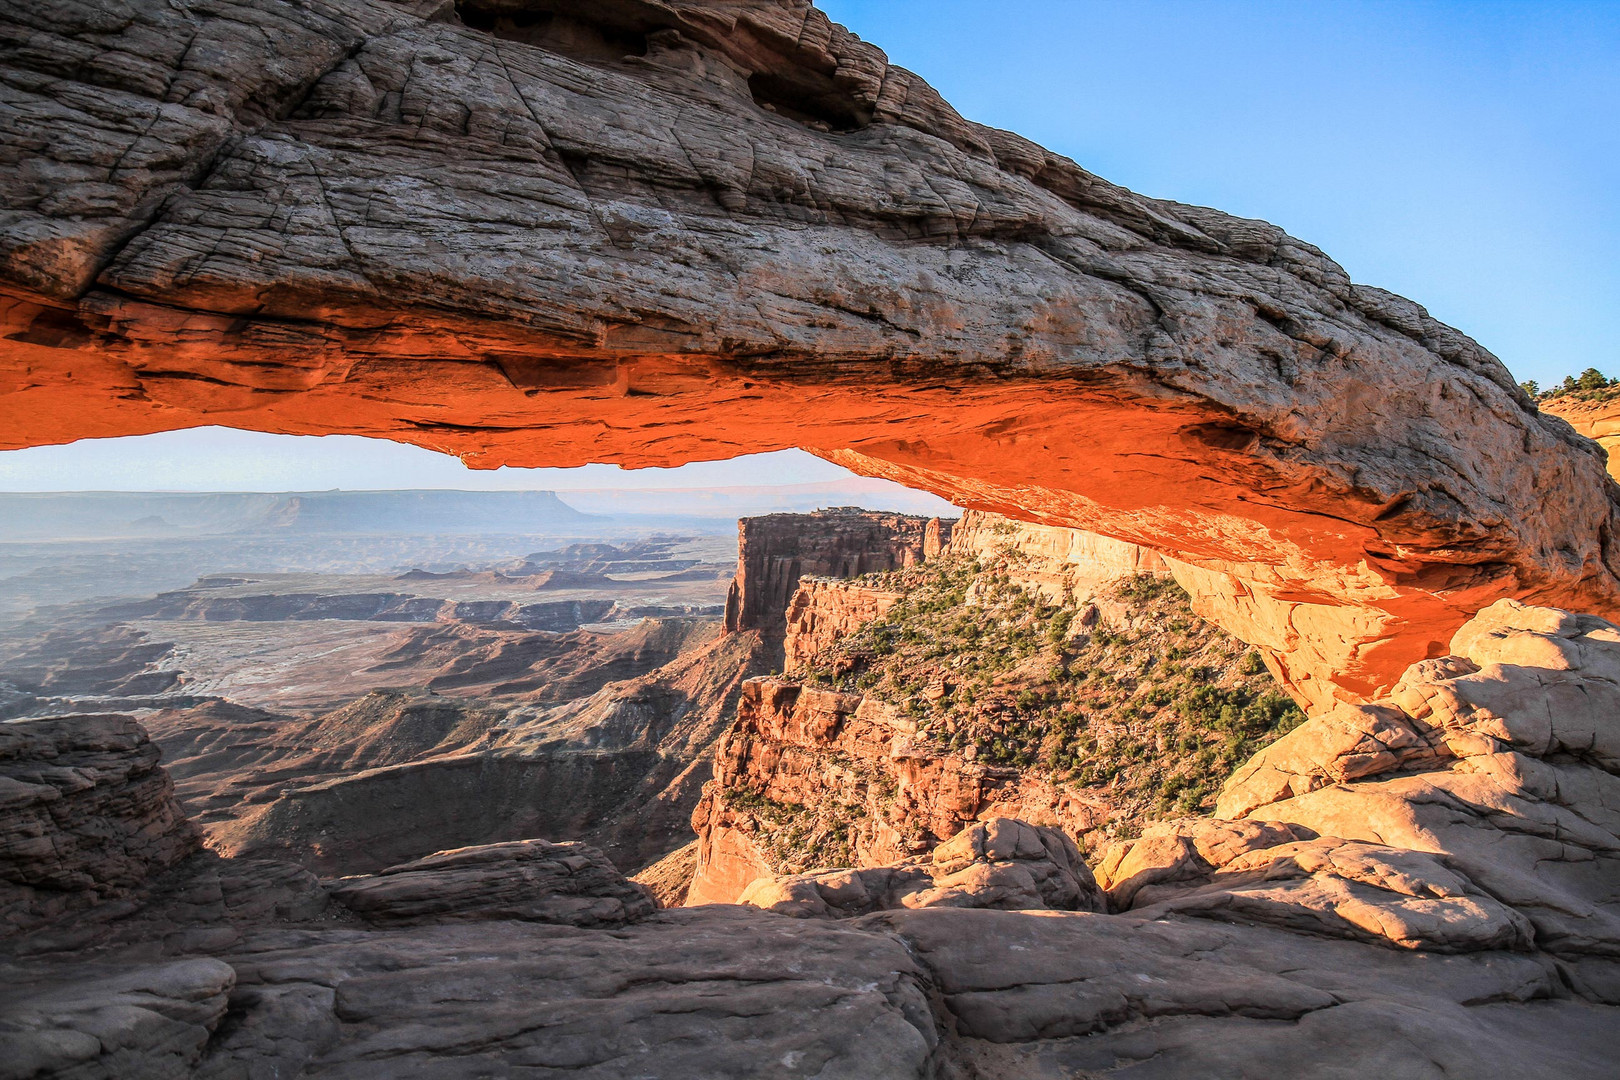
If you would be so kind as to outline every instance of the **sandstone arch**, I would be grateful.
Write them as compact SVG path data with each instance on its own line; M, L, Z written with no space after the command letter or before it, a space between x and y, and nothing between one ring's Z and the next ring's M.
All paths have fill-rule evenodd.
M1353 283L1325 254L1265 223L1134 195L1017 136L964 121L924 83L799 0L557 2L449 0L212 0L84 5L7 3L6 101L0 117L1 439L8 448L213 423L285 433L346 432L411 441L485 465L666 464L799 445L849 466L1028 520L1087 528L1164 551L1207 613L1265 650L1306 701L1373 696L1414 660L1437 653L1470 613L1503 595L1609 615L1620 613L1620 555L1611 551L1617 496L1597 447L1534 408L1493 356L1407 299Z

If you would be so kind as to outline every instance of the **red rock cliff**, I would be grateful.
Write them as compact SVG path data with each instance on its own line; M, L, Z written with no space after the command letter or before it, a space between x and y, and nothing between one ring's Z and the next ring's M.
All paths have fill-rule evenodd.
M789 679L759 678L744 683L736 722L716 748L715 775L693 815L693 824L700 838L697 868L687 903L734 902L751 881L763 875L808 870L776 850L776 840L787 834L823 831L838 839L822 852L826 865L879 866L930 850L974 821L1002 815L1061 827L1076 835L1101 822L1108 810L1021 774L1020 770L976 764L959 755L931 753L911 740L917 727L889 705L861 695L806 688ZM839 820L855 822L847 832L839 832Z
M837 507L808 514L776 514L740 519L738 569L726 604L725 625L727 632L757 630L777 641L785 634L785 615L802 576L848 578L869 572L894 569L923 561L931 535L936 548L950 527L938 519Z

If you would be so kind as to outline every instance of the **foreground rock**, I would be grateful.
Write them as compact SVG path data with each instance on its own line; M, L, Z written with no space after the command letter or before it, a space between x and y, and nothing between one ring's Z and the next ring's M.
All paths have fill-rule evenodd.
M1075 849L1055 832L1006 821L980 823L937 849L926 865L935 901L915 910L903 902L844 922L793 918L747 906L714 905L635 917L628 888L594 852L540 842L442 854L334 891L291 864L193 854L107 902L0 942L0 1077L149 1078L480 1078L534 1074L613 1078L926 1080L1096 1076L1184 1078L1513 1076L1534 1080L1610 1078L1620 981L1601 952L1542 948L1543 923L1516 916L1447 854L1316 836L1304 825L1245 819L1165 826L1100 868L1130 875L1130 913L984 908L1099 905ZM827 914L856 914L855 885L872 892L865 872L808 879ZM591 915L590 890L624 909L605 927L538 921ZM1507 926L1506 934L1441 935L1472 920ZM1404 938L1345 932L1377 922L1408 927ZM1571 809L1598 813L1572 788ZM107 805L110 826L133 804ZM1476 916L1452 917L1465 901L1479 906Z
M30 980L25 974L0 992L0 1042L7 1048L0 1075L10 1078L71 1076L150 1080L188 1076L202 1059L207 1043L224 1016L237 973L230 965L214 959L191 959L142 966L86 965L47 982Z
M159 751L138 723L128 716L89 715L0 723L0 936L47 921L100 900L126 894L152 875L180 861L199 847L199 833L174 801L172 780L158 764Z
M1464 626L1452 641L1452 656L1413 665L1387 701L1342 708L1303 725L1259 754L1231 778L1218 803L1223 821L1166 825L1108 853L1098 871L1116 909L1251 919L1429 949L1536 948L1555 955L1603 995L1620 995L1620 706L1620 628L1591 617L1501 600Z
M407 926L430 922L489 919L512 919L586 927L617 926L651 913L657 905L648 890L624 879L600 851L583 844L529 840L444 851L364 877L343 879L331 890L336 901L378 926Z
M1071 839L1057 829L1036 827L1010 818L995 818L973 825L935 849L932 855L895 865L760 878L747 887L736 902L799 917L846 917L899 908L952 907L1021 910L1039 909L1105 911L1105 899Z
M1062 1078L1096 1076L1157 1080L1243 1080L1250 1077L1565 1077L1598 1078L1613 1074L1608 1030L1620 1012L1567 996L1553 967L1541 958L1497 952L1423 959L1375 947L1277 931L1272 928L1054 912L934 910L875 913L853 925L898 933L922 966L933 973L943 1010L959 1037L952 1054L966 1076Z
M1085 528L1156 548L1208 577L1209 611L1319 700L1375 698L1479 608L1502 594L1610 615L1620 609L1616 556L1604 553L1620 505L1596 446L1536 410L1495 357L1409 300L1360 284L1318 249L1266 223L1137 196L1018 136L965 121L923 81L800 0L667 0L516 11L503 3L227 0L199 9L132 0L110 18L99 6L56 1L12 11L0 237L0 428L9 447L229 421L268 431L380 435L460 453L480 465L666 464L802 445L853 467L1034 521Z

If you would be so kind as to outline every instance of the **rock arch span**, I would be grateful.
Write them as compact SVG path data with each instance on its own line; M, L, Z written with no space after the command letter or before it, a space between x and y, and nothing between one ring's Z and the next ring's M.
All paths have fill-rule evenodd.
M669 464L792 446L1015 518L1088 529L1164 551L1205 612L1266 651L1281 676L1309 703L1376 696L1412 661L1440 652L1467 615L1500 597L1620 615L1620 554L1612 550L1618 497L1599 448L1535 409L1491 354L1406 299L1355 283L1323 253L1266 223L1137 196L1015 135L964 121L927 86L800 0L623 0L591 6L539 0L213 0L184 8L149 0L109 7L52 1L11 10L19 44L0 60L11 88L0 133L0 440L12 447L215 423L274 432L371 434L459 454L475 465Z

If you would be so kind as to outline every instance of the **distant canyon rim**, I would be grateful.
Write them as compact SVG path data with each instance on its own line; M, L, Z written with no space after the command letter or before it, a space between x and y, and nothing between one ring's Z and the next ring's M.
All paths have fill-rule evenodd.
M11 448L214 424L274 432L362 434L454 452L474 466L670 465L798 445L837 463L1022 520L1085 529L1161 551L1200 612L1260 649L1278 679L1313 710L1376 698L1413 662L1438 655L1472 613L1504 596L1612 617L1620 612L1619 496L1599 447L1536 408L1494 356L1408 299L1355 283L1323 252L1269 224L1133 194L1018 136L964 120L921 80L804 3L315 0L298 8L220 0L203 20L168 4L44 5L7 16L23 31L4 61L18 100L6 121L0 181L0 442Z

